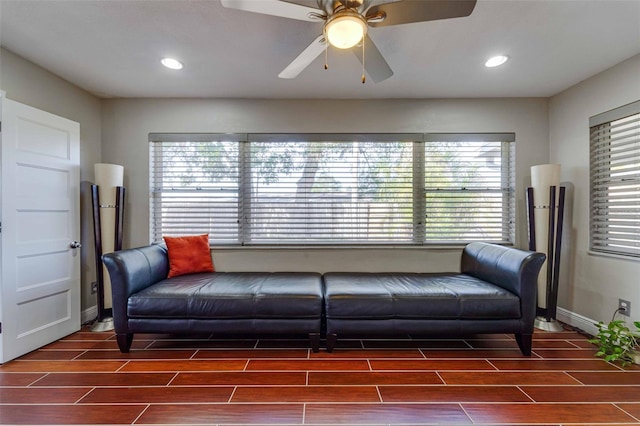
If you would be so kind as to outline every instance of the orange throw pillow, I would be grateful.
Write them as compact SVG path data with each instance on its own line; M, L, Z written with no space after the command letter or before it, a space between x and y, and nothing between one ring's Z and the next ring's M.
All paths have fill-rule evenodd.
M170 269L168 278L189 274L204 272L215 272L211 256L208 238L208 234L196 236L168 237L163 237L167 246Z

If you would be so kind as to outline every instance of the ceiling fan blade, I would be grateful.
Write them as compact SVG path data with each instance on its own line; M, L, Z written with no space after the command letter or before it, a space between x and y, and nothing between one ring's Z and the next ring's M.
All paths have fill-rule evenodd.
M366 9L367 11L371 8L384 4L388 3L392 3L401 1L403 0L369 0L367 4L366 5Z
M326 43L323 35L320 35L277 76L284 79L292 79L296 77L320 55L325 49Z
M393 71L392 70L371 38L367 35L364 40L365 57L364 58L364 66L367 73L376 84L387 79L393 75ZM354 47L352 50L362 64L363 61L363 55L362 48Z
M278 0L221 0L221 4L225 7L245 11L264 14L305 21L316 22L319 20L310 16L309 13L323 13L318 9Z
M411 0L383 4L370 8L367 14L372 15L378 12L386 13L386 17L382 22L370 22L371 27L380 27L417 22L445 19L469 16L472 12L476 4L476 0L423 0L419 1Z
M318 8L318 4L317 0L280 0L282 1L308 7L311 8Z

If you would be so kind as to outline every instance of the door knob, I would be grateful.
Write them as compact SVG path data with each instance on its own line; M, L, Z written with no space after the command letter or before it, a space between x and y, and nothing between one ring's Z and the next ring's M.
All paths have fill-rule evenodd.
M70 244L70 248L74 249L81 248L82 246L80 242L76 241L72 241Z

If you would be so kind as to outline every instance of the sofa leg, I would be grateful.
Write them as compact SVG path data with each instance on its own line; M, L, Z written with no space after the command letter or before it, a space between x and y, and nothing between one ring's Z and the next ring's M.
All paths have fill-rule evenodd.
M327 352L332 353L336 345L337 341L337 335L334 333L330 333L332 334L327 334L326 341L326 348Z
M133 339L133 333L119 333L116 335L117 343L119 348L122 353L128 353L130 349Z
M310 343L312 350L315 354L319 352L320 342L320 333L309 333L309 337Z
M514 334L519 347L523 355L527 356L531 356L532 348L532 334Z

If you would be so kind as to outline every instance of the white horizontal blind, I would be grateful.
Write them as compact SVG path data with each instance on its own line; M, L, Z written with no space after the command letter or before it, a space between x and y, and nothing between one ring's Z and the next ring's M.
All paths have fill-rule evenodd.
M444 134L440 135L414 134L303 134L150 134L150 233L152 241L161 242L163 236L189 235L209 233L211 244L251 245L450 244L459 244L476 240L510 243L514 242L513 134Z
M590 250L595 251L636 257L640 257L640 101L590 119L590 184L591 207Z
M441 140L434 135L433 140L425 143L425 241L429 243L464 243L474 241L486 241L502 243L513 243L515 231L514 220L515 214L513 182L514 171L513 166L512 143L503 141L471 140L462 141L459 136L451 138L444 134Z
M263 244L268 243L344 244L365 243L411 243L413 236L412 142L347 142L269 141L265 142L251 142L247 168L250 172L250 192L246 242Z
M220 243L238 243L238 188L239 176L238 171L239 143L235 141L211 140L191 140L182 138L176 141L167 140L151 142L150 158L151 216L151 234L153 242L161 242L163 236L196 235L208 233L210 240Z

